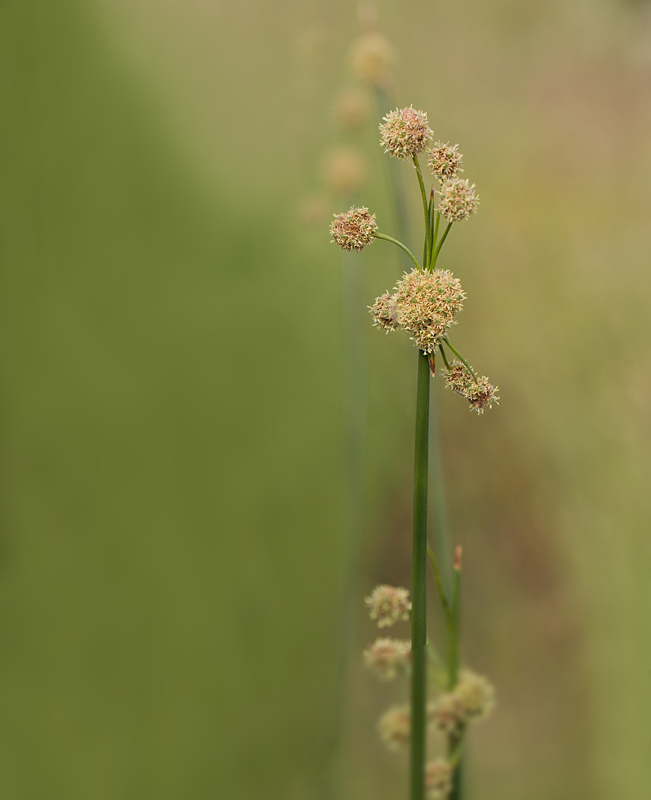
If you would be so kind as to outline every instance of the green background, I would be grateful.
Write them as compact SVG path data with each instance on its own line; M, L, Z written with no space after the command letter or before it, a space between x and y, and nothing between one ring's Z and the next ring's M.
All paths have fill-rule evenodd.
M323 155L342 139L331 114L337 91L354 82L346 54L361 31L353 4L338 2L224 3L211 0L4 0L0 7L0 387L2 442L0 453L0 793L8 798L257 798L297 800L320 798L347 543L342 534L342 410L341 258L327 236L328 215L344 209L319 186ZM477 218L453 230L440 264L458 274L469 297L454 341L501 388L501 406L478 418L437 385L451 530L465 548L464 644L469 663L492 677L500 700L496 714L473 733L470 781L476 800L647 797L651 778L651 599L649 526L650 364L651 9L643 2L523 4L517 1L438 3L378 3L379 19L397 51L393 90L397 103L426 109L438 139L458 141L482 202ZM408 583L410 478L414 361L409 343L367 326L367 490L356 652L376 634L363 615L362 598L377 581ZM353 658L345 689L340 799L404 797L404 759L386 755L375 734L376 716L405 695L405 686L378 686ZM369 179L362 196L386 232L394 233L373 119L354 143L366 153ZM366 304L395 283L400 267L388 245L377 243L364 259ZM406 168L416 221L418 195Z

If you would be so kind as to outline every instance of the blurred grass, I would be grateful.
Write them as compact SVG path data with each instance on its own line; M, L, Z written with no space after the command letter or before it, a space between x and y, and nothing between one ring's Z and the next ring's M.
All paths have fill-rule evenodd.
M223 4L179 1L34 2L0 8L0 84L5 112L0 127L0 361L3 415L0 616L5 636L0 661L0 787L7 797L313 797L326 715L339 564L339 269L322 224L312 230L296 222L300 195L316 182L322 153L333 141L332 98L347 75L346 52L358 29L353 6L340 3ZM469 298L454 342L501 387L502 406L477 420L448 393L439 392L453 527L466 552L465 634L469 661L495 678L501 703L473 741L473 785L481 798L646 798L651 780L649 562L649 242L651 17L646 3L524 4L509 0L436 5L414 0L407 5L379 3L380 21L398 49L397 102L427 109L437 136L461 143L467 176L477 183L483 206L474 221L453 231L441 265L460 275ZM369 329L369 513L365 583L407 580L413 354L407 343ZM374 739L375 716L393 696L353 669L349 695L347 792L351 798L399 796L405 775ZM371 172L366 202L388 226L382 159L371 126L366 135ZM367 258L368 300L395 283L396 260L378 243ZM361 647L374 632L362 622Z

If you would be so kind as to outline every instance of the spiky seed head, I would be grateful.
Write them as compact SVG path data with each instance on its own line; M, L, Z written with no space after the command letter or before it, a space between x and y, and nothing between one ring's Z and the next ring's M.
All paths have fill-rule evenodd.
M396 304L392 296L386 292L376 299L372 307L370 307L375 326L385 329L387 332L399 329Z
M470 670L463 670L459 677L459 681L454 691L466 720L470 721L487 716L495 705L495 693L493 687L486 678Z
M396 286L393 297L397 311L397 318L399 326L406 331L419 348L428 354L433 352L454 322L454 317L462 308L465 295L458 280L448 271L428 271L414 270L405 274Z
M473 381L472 376L466 367L460 361L455 359L450 366L450 369L446 372L444 376L446 387L449 388L467 398L467 392L469 385Z
M479 414L483 414L484 406L491 408L493 403L499 404L498 387L492 385L486 376L483 376L478 378L476 383L471 383L468 388L466 396L470 404L470 408L476 410Z
M429 152L428 160L428 164L432 171L439 179L444 180L454 177L457 172L461 170L462 155L458 151L458 145L451 146L437 141Z
M407 670L411 660L411 641L387 638L379 638L364 651L364 659L367 666L375 670L381 680L391 680L399 673Z
M351 50L351 58L354 72L361 81L380 87L386 87L389 82L390 68L394 58L393 48L386 38L376 32L369 32L358 39L354 44Z
M409 107L389 112L384 118L384 122L379 127L382 135L380 144L390 156L401 158L411 158L424 150L433 133L428 125L427 113Z
M405 588L386 585L378 585L371 593L369 597L365 598L365 603L369 607L371 619L376 620L379 628L390 626L401 620L409 620L412 605L409 596L409 591Z
M343 146L335 149L326 156L323 166L323 175L324 181L330 190L337 194L350 195L359 191L365 179L366 171L363 157L355 148Z
M443 181L439 192L440 198L438 205L438 211L450 222L459 222L469 217L476 209L479 203L479 199L475 192L475 185L470 185L467 180L455 177Z
M442 759L437 760L426 763L425 772L425 786L428 800L445 800L450 794L452 787L452 783L453 767Z
M390 750L396 750L408 743L410 739L411 729L411 724L410 711L407 705L391 707L379 720L378 727L381 739L387 746Z
M331 241L344 250L359 251L374 241L374 234L377 228L374 215L370 214L366 207L352 208L347 212L336 215L330 227Z
M371 113L369 101L366 95L361 90L354 88L350 88L341 93L337 99L335 105L335 116L338 123L342 128L349 130L357 130L363 126L370 118Z

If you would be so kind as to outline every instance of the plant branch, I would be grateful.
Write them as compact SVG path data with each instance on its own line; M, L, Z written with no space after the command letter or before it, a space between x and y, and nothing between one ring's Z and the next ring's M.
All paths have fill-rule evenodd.
M402 249L410 258L415 265L417 269L421 270L422 268L409 248L401 242L394 238L382 233L376 232L374 233L375 238L382 239L390 242L396 245Z

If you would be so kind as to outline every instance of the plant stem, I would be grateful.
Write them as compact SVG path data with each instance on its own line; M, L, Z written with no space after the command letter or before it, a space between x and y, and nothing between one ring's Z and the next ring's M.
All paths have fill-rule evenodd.
M440 251L447 237L453 223L449 222L434 252L431 267L431 269L434 269ZM437 225L439 220L437 214Z
M423 178L417 156L415 154L412 159L417 173L421 194L423 205L426 231L429 231L429 213L427 197Z
M382 239L390 242L396 245L402 249L410 258L415 265L417 269L421 270L422 268L411 251L408 247L398 240L385 234L375 232L375 238Z
M426 727L427 675L426 587L427 579L427 515L428 469L429 407L430 375L429 360L427 354L418 349L418 370L414 470L413 519L412 590L411 640L412 644L411 713L411 746L410 761L411 789L410 800L423 800L425 789Z
M448 691L452 691L457 684L459 667L459 624L460 602L461 562L461 548L457 547L455 554L455 560L453 574L453 586L450 613L448 619ZM462 734L454 733L448 737L448 757L459 761L453 774L453 782L450 800L461 800L462 792L461 766L459 752Z

